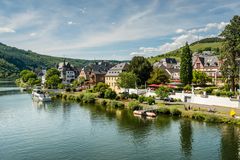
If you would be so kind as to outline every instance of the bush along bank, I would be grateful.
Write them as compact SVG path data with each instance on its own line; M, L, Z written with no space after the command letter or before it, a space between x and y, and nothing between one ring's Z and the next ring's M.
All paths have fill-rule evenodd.
M99 99L98 94L94 93L83 92L79 94L73 93L74 94L68 93L61 93L54 96L54 99L60 99L68 101L72 101L80 103L91 104L98 104L103 106L110 107L117 109L123 109L125 108L131 110L138 110L143 109L143 105L139 101L135 100L130 101L130 102L120 100L108 99L100 98ZM163 106L165 107L159 107L156 112L159 115L165 115L177 117L188 118L195 120L200 121L211 123L222 123L240 125L240 121L239 119L235 119L222 114L203 112L205 111L186 111L182 109L178 108L170 107Z
M220 123L231 124L240 125L240 119L237 119L229 117L225 115L221 115L216 113L209 113L201 111L185 111L177 108L159 107L159 109L157 111L158 114L168 115L181 117L184 118L188 118L199 121L211 123Z

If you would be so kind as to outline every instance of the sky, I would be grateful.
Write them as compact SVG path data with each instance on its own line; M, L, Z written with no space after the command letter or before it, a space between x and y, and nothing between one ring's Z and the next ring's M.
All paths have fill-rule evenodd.
M115 60L128 60L137 55L148 57L165 53L183 46L186 42L191 43L200 39L218 36L233 16L240 14L240 0L168 0L170 1L162 0L0 0L0 42L15 47L36 52L42 54L55 56L94 60L98 59Z

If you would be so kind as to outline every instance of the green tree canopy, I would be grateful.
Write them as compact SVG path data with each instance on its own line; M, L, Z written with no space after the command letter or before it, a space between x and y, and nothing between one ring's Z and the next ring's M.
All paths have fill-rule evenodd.
M199 71L195 70L193 72L193 77L192 82L198 85L202 85L202 86L206 85L207 82L211 82L211 78L204 72Z
M146 81L147 81L150 76L151 71L153 70L152 66L149 61L145 58L141 56L136 56L134 57L133 57L128 68L129 72L133 72L138 78L138 84L142 85L143 83L144 85Z
M56 89L57 88L59 83L61 83L61 80L58 75L52 75L50 78L49 76L47 80L46 78L46 85L49 89L50 88Z
M192 80L192 69L193 71L192 62L192 54L188 44L187 42L186 45L183 47L181 55L180 73L180 77L181 81L184 85L189 84L191 84Z
M158 88L155 92L161 99L168 97L171 90L170 88L163 86L162 86Z
M137 79L137 77L134 73L130 72L123 72L119 74L119 79L117 81L118 86L122 88L135 88L136 83Z
M238 15L234 16L232 20L230 20L230 24L228 24L220 35L224 37L223 48L223 52L221 53L221 57L224 62L223 63L221 67L222 73L226 80L227 79L228 80L231 87L232 91L234 91L236 86L239 70L238 64L240 56L240 16L236 16Z
M52 68L48 70L47 69L46 77L46 81L45 86L48 88L58 88L59 83L61 83L61 79L59 78L60 74L60 73L56 68Z
M154 84L152 83L158 84L162 83L164 84L168 82L169 82L169 78L166 74L164 70L159 68L154 68L150 75L150 77L147 82L150 84Z
M55 75L56 75L60 76L60 72L55 68L50 68L52 69L48 69L46 75L46 79L47 79L52 76Z

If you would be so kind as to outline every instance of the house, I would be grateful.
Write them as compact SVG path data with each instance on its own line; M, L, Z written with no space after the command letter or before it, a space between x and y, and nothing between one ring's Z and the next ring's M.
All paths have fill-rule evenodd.
M160 68L165 71L165 73L169 76L171 80L179 80L180 78L180 63L178 62L177 61L175 58L165 58L161 60L160 61L153 64L153 67L156 68Z
M91 85L89 86L95 85L100 82L105 82L105 76L108 71L108 70L114 65L110 63L105 61L99 61L101 62L96 62L88 65L82 68L81 72L80 70L79 78L84 78L85 80L85 84Z
M119 87L117 85L117 81L119 77L119 74L126 71L128 66L128 64L126 63L120 63L116 65L109 70L105 76L105 83L108 84L111 89L118 93L121 91Z
M67 63L64 58L64 61L64 62L59 63L57 67L60 72L60 79L62 79L62 83L65 84L69 84L76 79L76 77L78 74L78 70L72 65L68 62Z
M193 67L194 70L196 70L204 72L210 77L214 79L216 84L216 82L218 77L221 77L220 66L221 68L221 62L216 55L208 54L195 54L192 59Z

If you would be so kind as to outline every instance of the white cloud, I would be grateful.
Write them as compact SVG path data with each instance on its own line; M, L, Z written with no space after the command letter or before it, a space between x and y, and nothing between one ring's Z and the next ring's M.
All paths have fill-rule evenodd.
M229 24L230 23L225 22L221 22L219 23L209 23L203 27L199 28L194 28L189 30L179 29L176 30L176 33L180 34L185 33L189 33L193 34L196 33L200 33L207 32L214 29L222 30L226 27L225 26Z
M175 50L185 45L186 41L187 42L190 44L201 39L209 37L216 37L216 35L214 35L200 36L190 33L186 33L188 34L183 34L177 37L175 37L173 38L173 42L168 43L170 42L164 44L160 46L155 48L153 47L140 47L138 51L130 53L131 56L140 55L150 56L148 55L150 54L156 53L158 54L162 54L171 51Z
M178 29L177 28L176 33L183 33L187 31L183 29L182 29Z
M145 52L132 52L131 51L130 56L142 56L146 54Z
M205 27L189 29L189 30L182 29L180 28L175 31L177 34L181 34L179 36L171 38L174 41L166 43L158 47L140 47L137 51L130 53L131 57L133 55L147 55L155 53L160 54L175 50L185 45L186 41L187 42L190 44L196 41L200 40L204 38L210 37L214 37L218 36L213 34L202 36L198 34L202 33L206 33L205 34L209 31L213 29L218 30L220 31L224 29L226 25L230 24L225 22L222 22L218 23L208 23Z
M0 27L0 33L15 33L15 30L12 29L7 27Z
M68 21L67 23L68 25L72 25L74 23L72 21Z
M30 33L30 37L31 35L32 37L37 35L35 34L37 33L32 32L34 33Z

